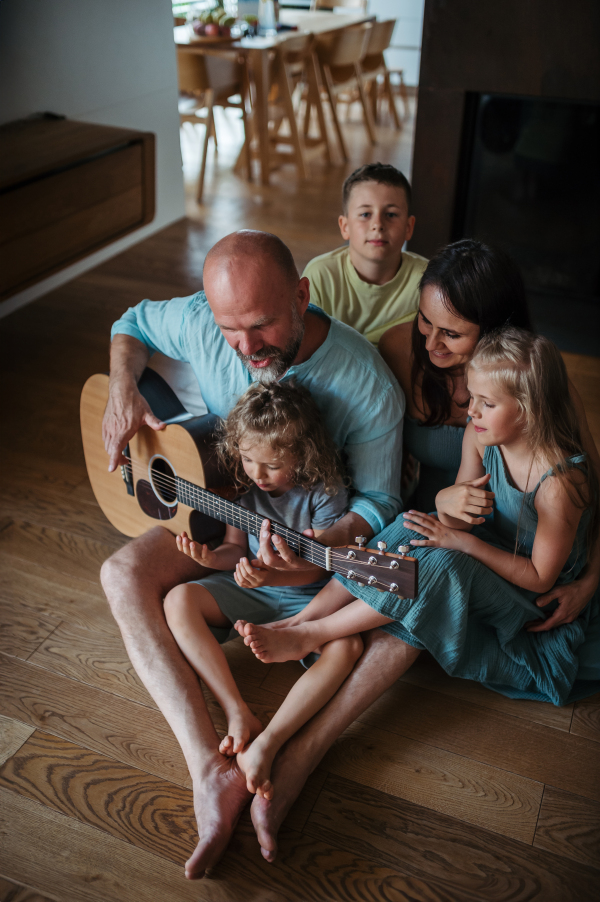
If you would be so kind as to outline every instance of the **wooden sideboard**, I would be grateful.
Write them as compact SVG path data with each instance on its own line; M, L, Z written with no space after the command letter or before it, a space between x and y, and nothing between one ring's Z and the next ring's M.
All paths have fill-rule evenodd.
M52 117L41 117L16 121L0 127L0 154L2 161L0 180L0 301L8 297L151 221L155 213L155 134Z

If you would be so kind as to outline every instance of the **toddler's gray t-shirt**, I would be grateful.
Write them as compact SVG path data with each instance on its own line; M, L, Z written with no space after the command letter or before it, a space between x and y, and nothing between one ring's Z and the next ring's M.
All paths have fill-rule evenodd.
M336 495L327 495L321 483L311 489L296 486L276 498L254 485L236 500L239 505L263 517L283 525L300 533L309 528L322 530L331 526L345 514L348 506L348 490L341 486ZM259 538L249 534L249 549L252 556L256 557L259 547ZM315 585L325 585L324 581Z

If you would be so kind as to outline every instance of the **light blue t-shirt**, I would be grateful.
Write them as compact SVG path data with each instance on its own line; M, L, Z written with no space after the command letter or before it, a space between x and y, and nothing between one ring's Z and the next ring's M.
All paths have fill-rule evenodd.
M344 453L355 494L350 499L349 510L363 517L377 534L401 512L400 479L403 417L405 405L404 395L394 376L370 343L352 328L330 318L311 304L310 312L326 318L330 325L326 339L307 361L291 367L281 380L294 379L309 390L320 410L325 424L334 442ZM113 326L111 335L126 334L138 339L153 352L158 351L174 359L189 362L193 369L209 412L224 418L253 381L249 372L225 339L215 321L204 292L200 291L193 296L160 302L145 300L129 310Z

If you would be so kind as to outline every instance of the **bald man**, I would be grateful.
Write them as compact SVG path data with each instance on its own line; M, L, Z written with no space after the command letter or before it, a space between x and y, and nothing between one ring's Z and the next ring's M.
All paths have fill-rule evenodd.
M153 351L191 363L209 411L224 418L252 382L293 379L310 389L334 441L345 453L355 492L346 515L319 537L329 546L350 544L359 533L371 537L393 519L401 509L400 488L401 438L404 398L396 381L368 340L309 305L309 281L299 276L289 249L276 237L267 233L244 231L223 238L207 255L204 268L204 290L190 297L163 302L145 301L127 311L112 329L110 394L103 425L110 470L119 465L124 447L143 423L156 430L163 427L137 389L137 383ZM208 572L177 550L174 537L160 526L126 545L103 565L101 579L134 667L170 725L182 748L193 782L200 843L186 865L186 877L198 878L222 856L242 809L251 799L234 758L219 755L217 736L196 677L179 650L165 622L162 605L166 593L176 585L201 577ZM274 860L278 828L305 781L335 738L408 667L418 652L388 634L375 630L357 667L328 706L288 743L273 767L274 800L253 799L252 817L264 858ZM266 534L260 541L266 562L281 569L301 569L306 566L281 540L275 557Z

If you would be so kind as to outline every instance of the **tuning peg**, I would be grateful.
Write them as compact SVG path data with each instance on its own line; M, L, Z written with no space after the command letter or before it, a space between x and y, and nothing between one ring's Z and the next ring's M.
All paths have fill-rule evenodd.
M395 593L399 591L399 587L398 584L392 583L391 583L389 587L389 590L391 593Z
M373 576L370 576L367 581L368 586L373 586L377 584L377 577Z
M377 547L379 551L383 554L387 549L387 543L383 541L378 541L377 543Z
M365 546L367 540L365 536L357 536L356 538L355 536L355 541L359 548L359 549L363 549Z
M399 545L398 548L398 552L401 556L405 556L411 549L411 545Z

